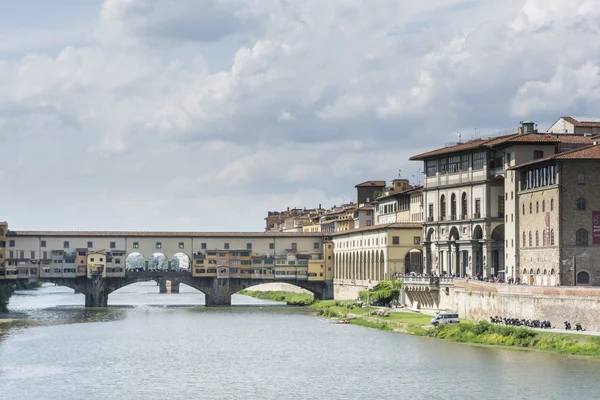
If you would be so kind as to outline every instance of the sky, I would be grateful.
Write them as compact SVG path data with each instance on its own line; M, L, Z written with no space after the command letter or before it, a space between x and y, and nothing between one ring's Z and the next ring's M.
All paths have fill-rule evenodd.
M388 180L401 176L422 183L422 165L408 157L456 141L516 128L522 120L534 120L543 131L561 115L600 116L600 0L431 0L418 2L405 0L25 0L0 0L0 178L4 188L0 203L0 220L7 220L12 230L263 231L266 211L297 207L328 207L355 200L355 185L366 180Z

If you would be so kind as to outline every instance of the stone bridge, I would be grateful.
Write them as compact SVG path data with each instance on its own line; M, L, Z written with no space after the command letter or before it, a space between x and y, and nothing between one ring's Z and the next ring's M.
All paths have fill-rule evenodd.
M156 271L134 272L128 271L124 277L108 277L104 278L100 276L89 278L85 277L67 278L38 278L43 282L48 282L74 289L78 293L85 294L85 307L107 307L108 295L118 289L136 282L157 281L161 287L161 293L166 292L166 280L171 281L173 285L185 284L204 293L206 306L231 306L231 296L241 290L266 283L286 283L294 285L312 292L317 300L333 299L333 283L328 281L311 281L304 279L262 279L240 278L194 277L188 273L166 271L162 272Z

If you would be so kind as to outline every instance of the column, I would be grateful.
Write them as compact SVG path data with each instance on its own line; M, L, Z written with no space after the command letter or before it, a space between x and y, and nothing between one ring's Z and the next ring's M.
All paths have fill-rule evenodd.
M424 244L423 253L423 261L422 259L423 265L423 272L429 274L431 273L430 268L430 258L431 246L428 242Z
M483 257L482 261L483 273L484 279L489 278L491 275L491 247L489 243L485 242L484 242L482 246L482 257Z
M447 274L448 276L452 275L454 270L453 267L453 244L449 242L448 246L447 255Z

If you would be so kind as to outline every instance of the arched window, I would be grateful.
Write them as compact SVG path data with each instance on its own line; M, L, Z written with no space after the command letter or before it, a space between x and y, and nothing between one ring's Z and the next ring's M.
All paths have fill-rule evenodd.
M530 230L529 235L529 247L532 247L532 233Z
M555 275L555 270L553 269L551 269L550 275Z
M532 268L531 268L529 272L531 276L532 275L533 275L534 272Z
M527 270L525 268L523 271L523 275L526 275L527 274Z
M539 213L539 202L536 202L536 213Z
M468 205L467 200L467 196L466 192L463 192L461 200L461 214L463 217L463 219L466 219L467 213L467 207Z
M585 271L581 271L577 273L577 284L590 284L590 280L589 273Z
M545 200L543 200L542 203L542 212L545 212Z
M522 245L524 247L526 247L526 234L527 233L523 232Z
M540 274L540 270L539 267L536 271L536 274L539 275Z
M550 241L551 241L550 245L553 246L555 244L554 235L554 231L552 228L551 233Z
M553 211L554 209L554 199L551 199L550 206L550 211Z
M547 270L545 269L544 268L543 275L547 275Z
M532 208L533 210L532 204L530 201L529 208L529 213L532 214Z
M440 199L440 216L442 220L445 220L446 212L446 202L445 195L442 195Z
M456 197L454 193L451 196L451 211L450 216L451 214L451 219L454 220L456 219L457 209Z
M588 246L588 231L584 229L579 229L576 233L576 245L579 246Z
M580 211L586 210L586 200L583 198L579 198L577 201L577 210Z
M583 185L585 184L585 175L583 171L584 170L580 170L577 176L577 180L578 184Z
M539 231L536 231L535 238L535 243L536 247L539 247Z
M546 246L547 245L546 240L546 232L547 231L543 230L542 235L542 240L543 246Z

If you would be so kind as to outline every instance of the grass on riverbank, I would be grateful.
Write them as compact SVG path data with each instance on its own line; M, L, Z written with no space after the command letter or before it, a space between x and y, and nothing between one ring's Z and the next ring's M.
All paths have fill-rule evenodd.
M427 325L431 319L431 316L409 312L401 312L397 311L391 312L377 308L361 307L357 306L354 302L348 302L332 300L317 301L311 306L318 310L319 315L327 317L336 318L352 316L356 316L363 321L375 324L380 323L389 324L393 325L388 329L393 329L395 325L417 325L415 326ZM364 326L370 325L360 322Z
M484 321L478 322L465 322L454 325L442 325L437 328L426 331L427 336L456 342L525 348L549 351L565 354L600 357L600 337L594 336L567 334L534 331L523 327L517 327L492 324Z
M255 298L262 299L282 302L286 302L287 305L304 306L308 306L312 304L315 300L313 294L297 293L281 291L256 291L242 290L237 293Z

